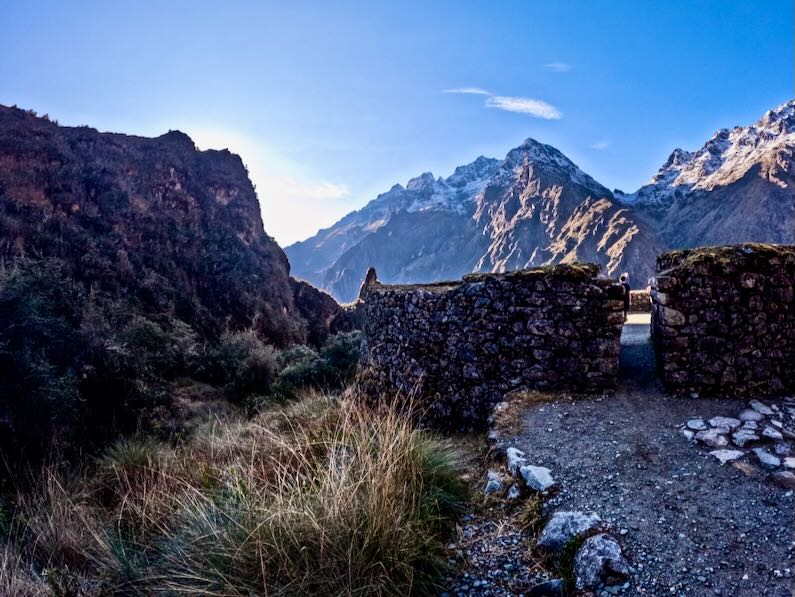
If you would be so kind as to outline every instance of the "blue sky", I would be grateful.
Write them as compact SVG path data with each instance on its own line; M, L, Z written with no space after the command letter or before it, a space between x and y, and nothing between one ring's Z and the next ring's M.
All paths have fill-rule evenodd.
M676 146L694 150L719 128L754 122L765 111L793 97L793 0L690 0L452 1L272 2L214 1L58 2L5 0L0 18L0 103L34 109L69 125L86 124L105 130L155 136L173 128L188 132L201 147L228 147L244 156L260 195L266 230L283 245L305 237L392 186L426 170L442 176L481 154L500 158L528 136L556 146L607 187L632 191L650 177ZM474 87L490 94L443 92Z

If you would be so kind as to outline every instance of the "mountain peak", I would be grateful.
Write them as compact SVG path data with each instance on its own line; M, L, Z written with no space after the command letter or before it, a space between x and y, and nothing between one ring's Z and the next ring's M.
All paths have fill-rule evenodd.
M432 188L436 180L431 172L423 172L420 176L412 178L409 180L406 186L406 190L420 190Z

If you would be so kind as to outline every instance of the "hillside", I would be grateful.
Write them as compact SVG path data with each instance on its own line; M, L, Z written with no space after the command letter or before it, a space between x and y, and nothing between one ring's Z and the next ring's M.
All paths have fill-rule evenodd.
M145 313L168 313L205 332L216 334L227 325L239 328L255 324L264 339L281 346L306 339L306 325L295 306L289 279L289 265L283 252L264 230L257 197L240 157L227 151L199 151L188 136L175 130L154 139L99 132L89 127L64 127L19 109L0 106L0 257L7 263L18 257L56 257L67 263L73 276L94 292L115 299L125 299Z

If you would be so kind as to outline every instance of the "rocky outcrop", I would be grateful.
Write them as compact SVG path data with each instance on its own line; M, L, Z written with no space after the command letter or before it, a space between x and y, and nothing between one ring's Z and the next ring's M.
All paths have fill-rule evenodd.
M58 257L68 264L73 275L93 292L124 300L146 312L168 313L207 333L216 333L228 324L235 328L255 325L265 339L278 346L306 340L306 325L296 307L289 279L289 266L283 251L264 231L257 197L241 159L228 151L199 151L188 136L174 130L155 139L99 132L87 127L63 127L25 111L0 106L0 257L7 262L18 257Z
M367 352L360 376L360 386L375 399L409 400L426 421L453 429L483 427L493 406L509 391L535 389L598 392L616 387L621 330L623 323L623 287L615 282L596 278L596 266L564 265L503 274L472 274L457 282L407 286L373 285L365 293L364 324Z
M331 296L308 283L290 278L295 304L301 316L307 323L307 341L311 344L318 347L322 346L330 335L351 331L361 327L361 301L345 305L341 305Z
M671 252L658 257L657 274L652 283L652 331L661 378L667 389L673 393L730 396L743 396L749 394L778 394L795 389L795 247L751 244Z

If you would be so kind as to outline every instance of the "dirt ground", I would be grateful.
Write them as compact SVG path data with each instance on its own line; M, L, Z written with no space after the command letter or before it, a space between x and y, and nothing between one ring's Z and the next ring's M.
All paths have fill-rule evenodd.
M531 464L550 467L562 490L545 504L546 514L556 510L595 511L613 528L638 571L625 595L755 595L788 596L792 594L793 542L793 492L770 484L760 470L748 476L730 464L722 466L703 448L690 444L678 427L691 417L733 416L747 404L747 400L686 399L666 397L657 386L647 315L632 315L622 335L620 386L613 397L587 399L570 399L527 407L522 414L518 434L499 443L524 449Z

